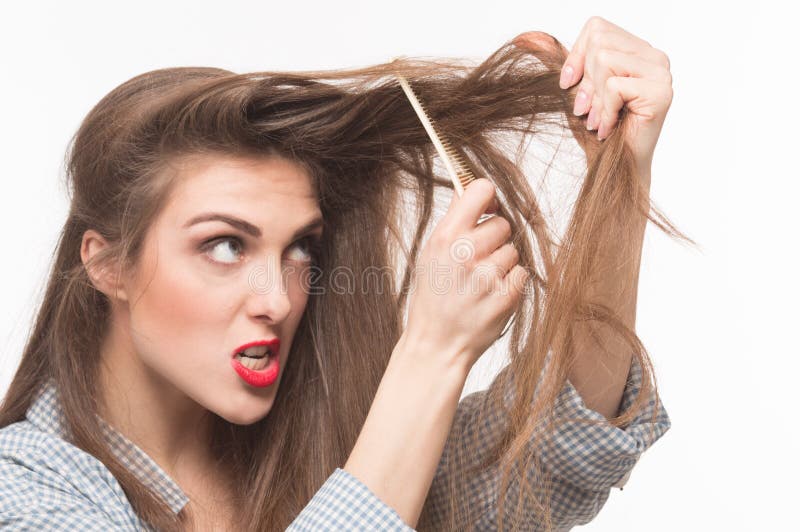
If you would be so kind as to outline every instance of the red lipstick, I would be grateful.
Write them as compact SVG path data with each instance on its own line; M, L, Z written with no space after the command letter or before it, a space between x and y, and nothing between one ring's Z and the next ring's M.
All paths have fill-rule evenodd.
M279 354L280 342L278 338L267 340L260 340L241 345L233 351L231 358L231 366L244 381L253 387L268 387L276 381L280 370ZM246 364L253 366L248 368L241 360L247 360Z

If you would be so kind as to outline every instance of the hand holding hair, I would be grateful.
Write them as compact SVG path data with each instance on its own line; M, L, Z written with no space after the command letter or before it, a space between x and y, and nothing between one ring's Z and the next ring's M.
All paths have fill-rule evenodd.
M653 47L649 43L601 17L593 16L585 23L562 68L560 83L561 89L569 89L577 83L573 113L577 116L588 115L585 123L587 130L597 129L597 136L600 141L614 133L618 121L628 123L624 136L634 155L639 173L648 175L657 141L673 96L669 57L662 51ZM545 33L534 31L521 34L514 39L514 44L526 48L537 49L541 47L563 46ZM628 120L620 121L626 111L632 115Z

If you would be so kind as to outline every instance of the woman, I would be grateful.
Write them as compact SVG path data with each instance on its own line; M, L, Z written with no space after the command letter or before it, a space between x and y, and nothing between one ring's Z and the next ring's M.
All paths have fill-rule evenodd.
M73 196L43 303L0 413L0 521L9 528L258 530L389 529L566 529L594 518L614 486L622 487L640 454L669 428L669 418L659 404L646 351L633 331L635 282L645 220L685 239L664 217L649 217L649 161L667 108L668 66L662 53L602 19L591 19L570 54L542 33L523 34L476 67L404 59L355 71L236 74L208 67L167 69L141 74L113 90L90 112L74 138L67 169ZM558 251L526 176L499 146L498 132L542 139L547 127L570 127L587 156L586 182ZM452 187L434 171L431 143L392 75L409 78L443 132L469 159L478 178L450 206L423 246L433 212L435 187ZM468 372L479 356L501 335L511 316L510 363L487 390L458 401ZM403 201L410 194L420 207L412 242L405 242ZM398 295L393 267L398 256L406 260ZM498 215L478 224L480 214L495 211ZM586 98L575 99L579 79Z

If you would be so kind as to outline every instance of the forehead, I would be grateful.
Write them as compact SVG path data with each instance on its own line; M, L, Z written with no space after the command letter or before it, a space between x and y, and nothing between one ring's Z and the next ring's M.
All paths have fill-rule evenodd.
M313 180L308 172L301 164L282 157L249 158L218 156L199 156L180 160L173 164L174 178L165 207L173 216L179 217L205 210L227 211L234 214L255 216L259 222L272 223L281 219L297 217L307 218L309 214L319 213L317 193Z

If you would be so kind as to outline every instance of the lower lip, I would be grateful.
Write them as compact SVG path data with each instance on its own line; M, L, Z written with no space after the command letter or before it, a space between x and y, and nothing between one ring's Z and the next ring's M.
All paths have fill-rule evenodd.
M240 377L248 384L255 387L266 387L272 385L277 379L280 370L279 355L269 356L269 364L263 369L259 370L255 370L248 368L241 364L239 360L235 357L231 359L231 365Z

